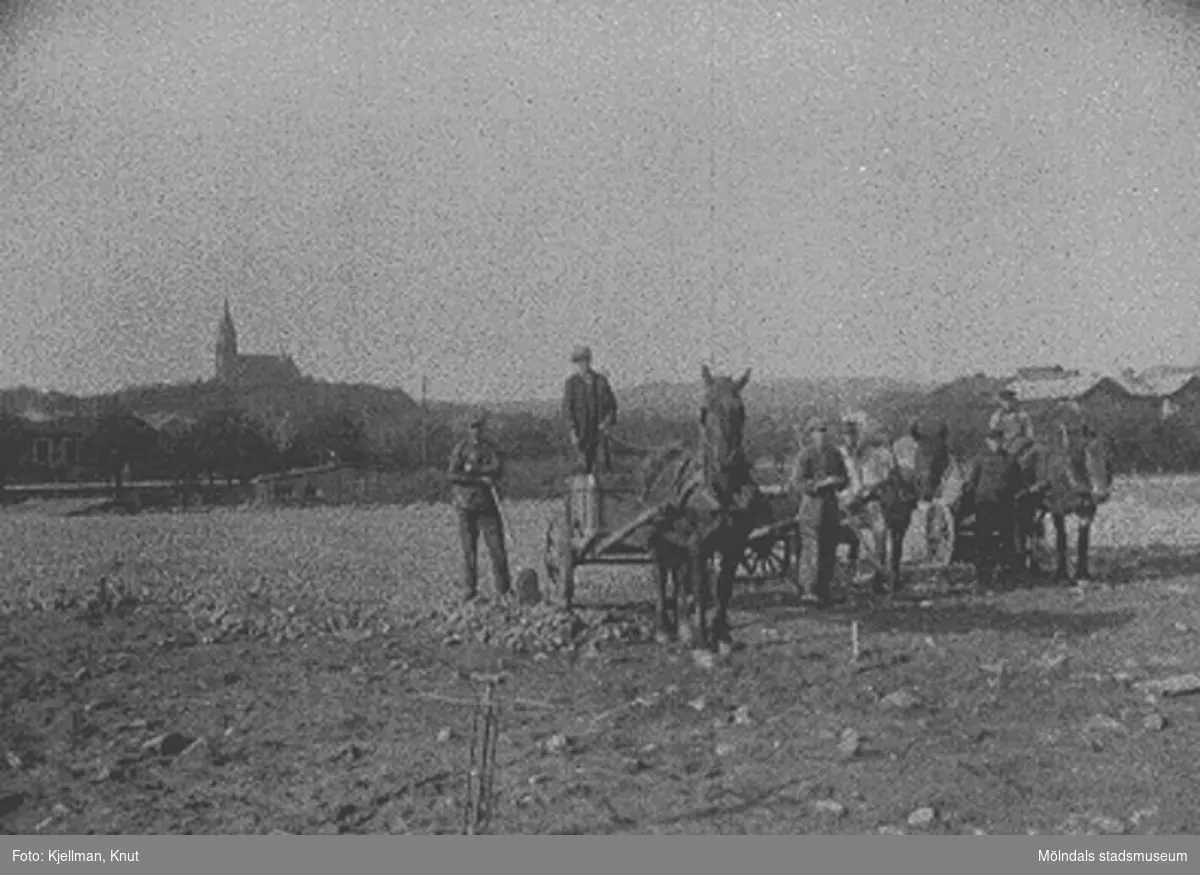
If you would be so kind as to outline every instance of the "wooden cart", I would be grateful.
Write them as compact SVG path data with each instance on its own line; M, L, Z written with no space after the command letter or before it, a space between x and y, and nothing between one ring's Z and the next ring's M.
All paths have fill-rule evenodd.
M932 507L926 535L929 563L935 567L944 568L957 563L969 563L974 561L976 544L975 515L969 508L957 512L951 507L936 501ZM1042 513L1035 520L1037 536L1033 543L1034 554L1033 559L1041 568L1055 561L1052 535L1046 532L1046 517Z
M594 477L581 475L569 478L563 514L550 522L546 534L545 565L548 581L558 594L561 602L569 606L573 603L576 569L588 565L648 564L654 562L647 543L659 510L641 504L632 477L621 475ZM743 579L767 580L783 578L794 565L799 544L795 499L779 486L762 486L761 490L772 504L771 523L755 528L750 537L738 571Z

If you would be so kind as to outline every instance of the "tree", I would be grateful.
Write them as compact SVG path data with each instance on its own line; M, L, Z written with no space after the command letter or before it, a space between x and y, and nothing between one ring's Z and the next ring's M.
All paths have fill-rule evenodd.
M132 468L134 463L146 459L158 450L158 434L153 428L121 404L109 404L100 414L88 442L91 452L104 476L113 479L116 496L120 498L123 490L125 469Z
M563 428L553 421L537 417L527 413L521 413L510 416L497 418L497 430L507 456L514 459L534 459L551 457L562 452L565 447L565 442L562 438Z
M235 480L246 483L253 477L279 467L279 452L265 425L242 410L235 408L218 408L204 413L191 432L191 440L179 449L181 463L185 459L198 471L207 475L210 485L219 474L230 484Z
M370 455L370 447L363 425L347 414L335 411L323 410L313 414L300 425L285 454L289 467L304 467L334 460L353 465L365 463Z
M16 470L27 450L29 437L28 432L22 419L7 411L0 411L0 491L5 485L10 475Z

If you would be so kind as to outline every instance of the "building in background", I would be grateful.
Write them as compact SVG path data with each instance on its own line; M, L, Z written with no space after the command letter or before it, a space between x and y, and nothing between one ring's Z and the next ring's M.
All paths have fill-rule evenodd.
M258 388L274 386L286 387L302 380L302 374L290 355L239 354L237 333L231 313L228 300L225 300L223 319L219 323L215 348L215 379L225 385L240 388Z

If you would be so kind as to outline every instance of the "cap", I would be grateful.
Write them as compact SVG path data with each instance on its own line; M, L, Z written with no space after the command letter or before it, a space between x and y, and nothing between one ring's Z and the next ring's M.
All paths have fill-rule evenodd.
M589 347L585 345L578 345L573 349L570 360L573 363L584 361L590 361L593 356Z
M869 431L871 424L871 419L864 411L851 411L846 413L842 417L841 422L845 430L856 429L861 432Z
M1017 395L1015 391L1009 387L1005 387L999 391L999 397L1003 398L1016 399Z

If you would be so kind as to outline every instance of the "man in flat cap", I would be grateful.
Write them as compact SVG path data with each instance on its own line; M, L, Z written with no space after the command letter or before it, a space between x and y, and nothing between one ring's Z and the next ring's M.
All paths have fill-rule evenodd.
M503 458L498 446L486 433L487 416L484 410L474 410L467 417L467 435L454 447L449 466L449 475L452 485L453 502L456 508L463 556L462 596L464 603L477 597L477 575L478 541L482 533L490 555L493 573L493 582L497 595L503 597L509 592L511 585L503 531L496 491L503 474Z
M1002 445L1011 452L1018 453L1035 438L1032 421L1028 413L1021 408L1015 390L1005 386L998 394L1000 406L994 411L989 421L989 431L998 430L1002 433Z
M563 403L563 414L569 426L572 446L579 454L582 473L591 475L596 472L597 457L603 449L604 465L607 472L612 473L611 449L608 445L608 431L615 423L617 415L617 403L609 381L604 375L591 370L592 354L588 346L578 346L572 351L571 360L578 370L566 380Z
M838 493L850 483L842 454L827 441L828 424L822 419L813 417L808 423L800 439L808 438L808 446L803 445L794 462L790 484L801 496L798 520L800 535L800 552L797 570L799 586L805 601L825 606L831 602L830 586L835 570L840 525L838 501Z
M1020 485L1020 472L1015 458L1009 454L1004 445L1005 433L1001 427L989 429L986 440L986 449L972 461L963 486L963 499L975 512L975 564L978 583L988 585L996 583L1002 567L1011 565L1014 505Z

